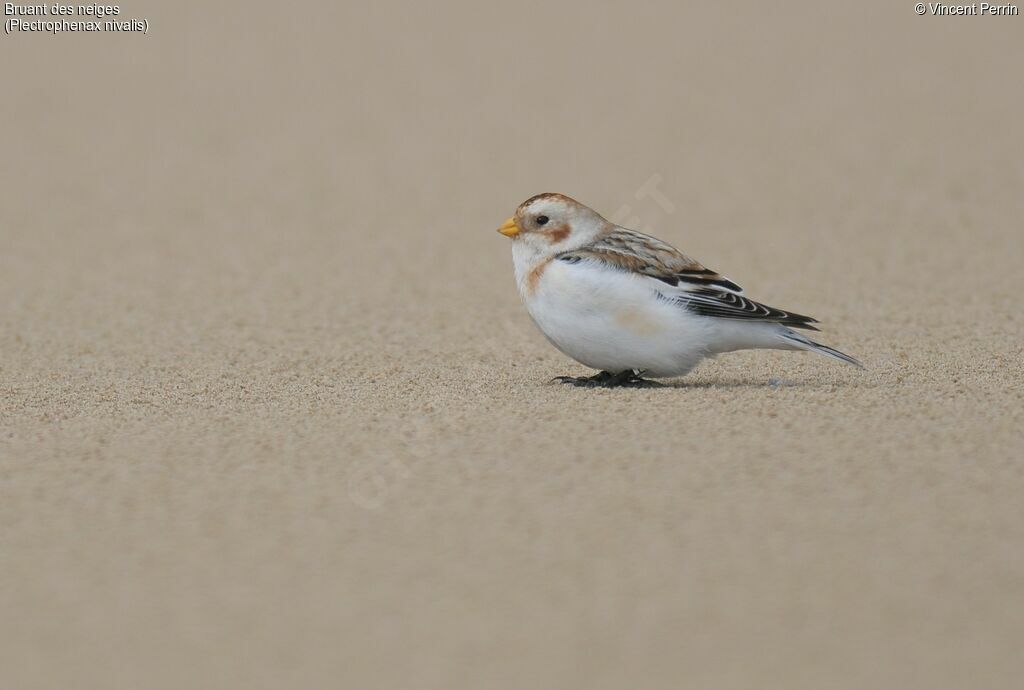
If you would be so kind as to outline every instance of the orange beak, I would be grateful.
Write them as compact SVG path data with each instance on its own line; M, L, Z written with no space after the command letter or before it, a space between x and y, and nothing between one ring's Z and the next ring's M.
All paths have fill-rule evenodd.
M512 238L518 235L521 231L514 218L510 218L504 222L501 227L497 229L497 232L507 237Z

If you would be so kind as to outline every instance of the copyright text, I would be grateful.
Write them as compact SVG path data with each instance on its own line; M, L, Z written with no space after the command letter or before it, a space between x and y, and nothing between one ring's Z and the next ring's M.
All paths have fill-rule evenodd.
M947 16L1018 16L1019 12L1017 5L1011 3L1003 4L978 3L964 4L929 3L919 2L914 7L916 15Z

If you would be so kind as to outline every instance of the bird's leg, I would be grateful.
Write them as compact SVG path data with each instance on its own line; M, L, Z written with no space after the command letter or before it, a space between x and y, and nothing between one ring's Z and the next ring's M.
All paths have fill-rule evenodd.
M627 370L616 374L606 371L602 371L592 377L579 377L561 376L553 378L551 383L558 382L580 387L595 387L612 388L616 387L639 388L649 388L664 387L661 383L651 380L642 378L643 370Z
M551 383L560 382L558 383L569 384L578 387L599 387L607 385L607 383L614 375L606 371L602 371L595 375L590 377L581 377L559 376L552 379Z
M649 388L658 388L665 386L657 381L642 378L645 370L631 370L624 371L612 376L608 381L603 384L606 387Z

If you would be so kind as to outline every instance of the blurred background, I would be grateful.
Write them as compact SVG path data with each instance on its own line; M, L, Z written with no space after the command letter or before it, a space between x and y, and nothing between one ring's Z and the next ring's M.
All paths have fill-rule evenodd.
M1024 177L1023 17L918 17L912 3L517 3L161 3L131 0L118 18L148 18L149 34L4 34L0 107L0 601L0 685L13 688L350 687L1011 687L1024 669L1017 650L1024 631L1021 257ZM542 386L552 375L585 373L542 341L518 303L508 243L493 230L529 195L563 191L617 221L654 233L741 283L754 298L821 318L825 341L866 361L866 374L786 353L742 353L709 363L677 390L584 393Z

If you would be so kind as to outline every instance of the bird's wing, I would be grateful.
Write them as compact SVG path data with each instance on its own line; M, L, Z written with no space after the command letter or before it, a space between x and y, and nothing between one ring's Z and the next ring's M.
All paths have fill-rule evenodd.
M616 228L585 247L569 254L585 254L589 258L600 260L622 269L652 277L673 286L688 285L705 287L712 286L737 293L742 292L742 287L691 258L684 255L672 246L653 237L634 231L622 228Z
M570 263L588 261L598 263L614 269L634 273L658 280L674 289L658 288L658 294L695 313L711 317L773 322L797 328L817 330L812 324L818 322L810 317L767 306L743 296L739 285L683 254L670 245L650 236L634 231L618 228L584 247L559 254L556 259Z

